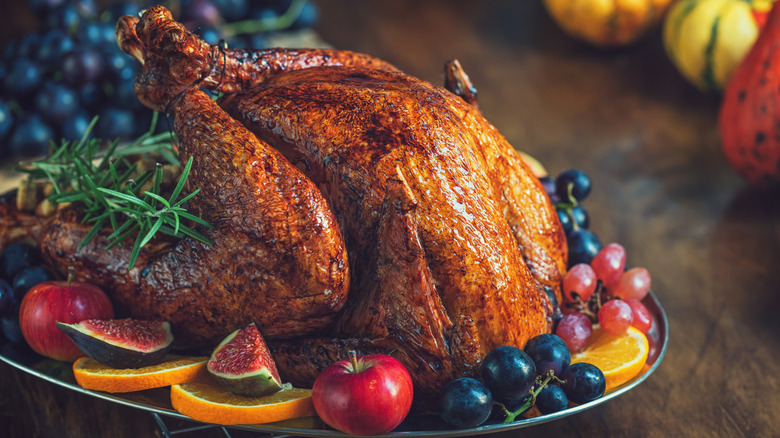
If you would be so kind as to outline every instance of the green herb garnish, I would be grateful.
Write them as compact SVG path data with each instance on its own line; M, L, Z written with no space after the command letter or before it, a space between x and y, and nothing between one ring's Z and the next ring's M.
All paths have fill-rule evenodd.
M136 235L127 269L133 268L141 249L159 233L175 237L188 236L211 246L211 241L188 225L189 222L211 228L210 224L186 210L185 203L200 192L199 188L183 197L182 193L192 165L192 156L183 167L177 184L171 191L163 186L163 166L158 162L155 169L136 175L137 166L128 157L146 154L157 154L170 164L180 165L169 133L153 134L159 114L155 113L150 130L121 149L116 139L103 151L104 140L89 138L97 120L95 116L79 142L63 141L59 147L52 145L53 151L47 158L23 164L18 170L29 175L30 179L48 179L53 186L53 193L48 199L55 203L82 203L84 212L83 223L91 223L92 227L79 244L79 250L89 243L105 225L110 224L113 231L108 237L110 242L107 249L121 243L132 236ZM151 187L144 187L151 180Z

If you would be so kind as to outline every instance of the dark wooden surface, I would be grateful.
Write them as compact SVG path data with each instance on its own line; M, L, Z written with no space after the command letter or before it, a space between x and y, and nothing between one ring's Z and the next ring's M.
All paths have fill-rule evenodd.
M561 436L626 437L780 437L780 290L777 264L780 257L780 196L751 192L731 170L721 154L717 131L718 97L702 95L680 77L663 52L658 31L632 47L619 50L597 50L571 40L560 32L537 1L365 1L321 0L320 35L335 47L365 52L387 59L411 74L441 85L443 63L457 56L478 87L481 110L515 146L539 158L553 174L575 166L591 174L595 189L585 204L591 214L592 226L605 243L614 241L625 245L630 265L647 267L653 276L653 286L671 321L669 350L659 370L638 388L604 405L572 417L526 429L495 435L503 437ZM159 435L159 430L149 414L63 389L2 364L0 368L0 435L11 437L50 436L99 436L132 437ZM184 436L222 436L214 430Z

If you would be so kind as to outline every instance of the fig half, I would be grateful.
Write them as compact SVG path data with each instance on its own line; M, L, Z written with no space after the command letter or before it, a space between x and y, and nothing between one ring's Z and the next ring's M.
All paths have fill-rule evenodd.
M138 320L128 318L124 319L104 320L91 319L72 324L56 322L57 326L87 355L107 366L114 368L138 368L157 364L163 361L172 344L173 338L169 322Z
M279 391L282 387L281 380L275 363L259 330L253 322L247 326L228 335L214 350L207 364L208 371L222 381L231 392L240 395L256 397L273 393Z

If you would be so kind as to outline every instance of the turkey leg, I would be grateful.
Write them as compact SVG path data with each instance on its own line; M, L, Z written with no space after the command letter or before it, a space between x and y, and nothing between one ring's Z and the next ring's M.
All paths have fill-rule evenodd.
M77 211L70 209L49 227L43 238L43 252L53 266L75 266L75 278L103 286L122 310L135 317L170 321L179 345L214 345L230 332L252 321L256 322L268 339L285 338L317 333L332 324L346 299L349 283L346 253L339 227L317 188L282 156L229 117L202 91L189 89L177 97L170 107L175 116L174 125L180 139L180 156L183 161L192 156L195 160L187 184L202 191L191 201L191 207L216 228L203 232L214 244L209 246L190 239L183 239L175 244L163 241L143 250L133 270L126 270L130 249L126 244L106 251L108 229L80 251L76 247L88 229L80 224Z

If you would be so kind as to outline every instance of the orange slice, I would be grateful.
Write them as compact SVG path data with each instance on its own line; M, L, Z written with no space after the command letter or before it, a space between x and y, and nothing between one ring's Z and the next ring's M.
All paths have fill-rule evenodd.
M206 375L206 363L209 357L197 357L168 355L163 363L134 369L115 369L102 364L89 357L82 357L73 363L73 372L78 384L84 388L114 393L130 392L154 388L169 386L173 384L188 382L198 379Z
M254 424L274 422L295 418L315 415L311 396L312 390L295 388L287 384L283 385L283 389L273 394L259 397L248 397L233 394L223 387L214 384L198 382L180 384L171 387L171 401L174 408L181 413L188 416L197 421L227 425L232 424Z
M600 368L606 377L606 392L627 382L639 374L645 366L649 351L649 344L645 335L634 327L630 327L626 333L621 335L610 335L594 325L593 333L588 346L581 352L573 354L571 363L584 362L590 363Z

